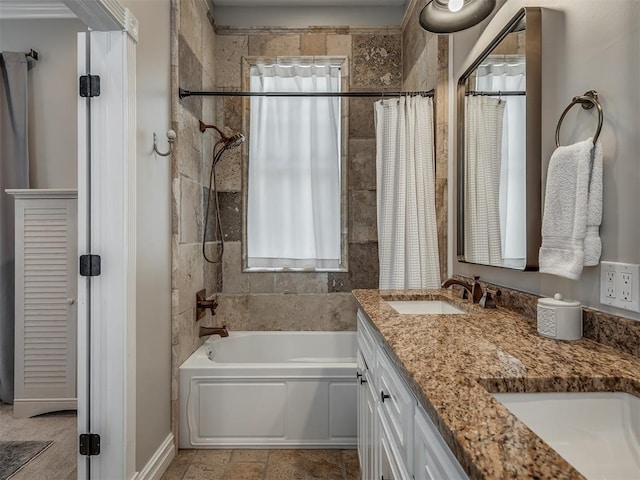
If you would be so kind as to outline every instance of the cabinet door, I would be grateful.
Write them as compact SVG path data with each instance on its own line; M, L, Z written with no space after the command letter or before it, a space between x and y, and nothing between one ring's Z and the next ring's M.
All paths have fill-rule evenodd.
M389 433L397 446L404 462L411 468L413 464L413 450L412 446L413 432L413 422L415 398L410 392L399 374L385 353L379 352L377 356L378 364L376 396L380 401L381 411L386 417L389 427Z
M413 471L415 480L438 480L442 479L457 480L466 480L468 477L457 461L455 457L436 428L422 408L418 407L415 414L414 443L414 467Z
M391 434L388 422L380 409L378 409L379 428L378 469L378 475L370 478L376 478L380 480L409 480L412 478L409 474L406 468L401 454Z
M357 352L357 380L358 384L357 391L357 418L358 424L357 428L358 440L358 453L361 469L363 469L366 462L366 457L365 452L366 444L365 440L366 436L365 430L366 420L366 395L364 386L361 382L362 377L365 373L366 367L360 351Z
M14 418L23 418L49 412L76 408L76 337L77 311L76 306L77 284L77 205L74 192L60 192L56 195L36 190L16 196L16 260L15 303L16 307L15 338L15 385Z
M386 436L381 439L379 465L380 463L380 480L395 480L396 478L393 471L392 465L392 461L393 455L390 446L388 438Z
M359 451L362 479L365 480L374 479L376 475L375 471L376 463L376 453L378 445L377 433L376 410L376 404L369 379L369 371L365 369L359 389L360 394L359 413L360 424L358 441L359 445Z

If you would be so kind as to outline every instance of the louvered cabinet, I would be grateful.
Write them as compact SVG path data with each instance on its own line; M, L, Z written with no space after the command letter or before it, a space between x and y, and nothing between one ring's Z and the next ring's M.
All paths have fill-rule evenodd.
M14 418L22 418L59 410L72 410L77 408L76 389L77 319L77 192L73 190L7 190L15 199L15 379Z

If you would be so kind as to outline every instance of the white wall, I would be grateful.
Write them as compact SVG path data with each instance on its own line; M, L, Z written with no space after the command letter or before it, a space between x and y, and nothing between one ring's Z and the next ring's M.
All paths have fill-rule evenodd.
M77 120L76 116L78 88L76 60L76 32L87 30L84 24L74 19L35 19L31 20L13 19L5 19L0 22L0 51L12 51L27 52L31 49L38 51L40 58L36 65L29 71L29 126L30 188L77 188Z
M167 151L166 132L170 127L170 0L127 0L121 2L131 10L139 22L139 41L137 47L137 244L136 382L136 470L141 470L171 432L171 332L170 173L171 157L161 157L153 154L153 133L157 132L160 152Z
M640 263L640 19L640 3L636 0L508 0L478 38L478 30L453 35L451 86L455 86L457 80L471 62L497 34L502 26L524 5L543 7L543 69L542 143L543 184L546 180L547 162L555 147L555 131L558 118L573 97L591 89L598 90L604 113L604 124L601 136L604 152L604 201L601 231L603 260ZM479 274L484 280L538 294L549 295L558 292L598 309L640 320L640 315L599 304L599 267L586 267L580 280L574 281L536 272L519 272L459 263L453 259L453 273ZM563 122L562 135L564 144L584 139L594 134L598 115L575 107ZM449 128L450 142L455 145L455 128Z

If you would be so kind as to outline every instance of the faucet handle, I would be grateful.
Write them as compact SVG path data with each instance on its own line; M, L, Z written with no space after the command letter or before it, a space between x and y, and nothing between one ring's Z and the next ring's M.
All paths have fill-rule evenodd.
M479 305L483 308L497 308L494 297L497 297L501 295L501 289L495 289L495 290L487 288L479 301Z

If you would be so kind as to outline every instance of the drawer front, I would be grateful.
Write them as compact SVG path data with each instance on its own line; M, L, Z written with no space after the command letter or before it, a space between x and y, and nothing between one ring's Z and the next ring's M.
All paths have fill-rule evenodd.
M362 310L358 310L357 317L358 343L358 347L361 352L367 366L371 370L373 370L375 365L376 346L375 335L373 332L373 327L369 325L369 321L368 319Z
M412 465L413 459L413 451L412 447L413 437L413 421L415 400L385 354L381 352L378 356L378 375L377 392L381 410L388 420L390 433L396 442L404 460L408 465Z
M413 469L415 480L439 480L443 479L456 480L467 480L468 477L449 448L433 423L421 407L417 406L415 413L415 425L414 442L415 448Z

